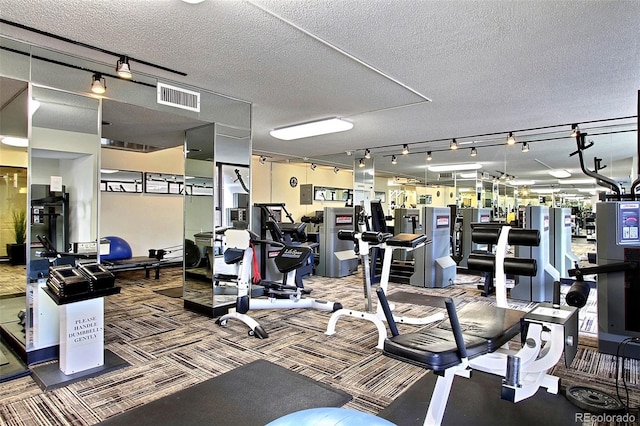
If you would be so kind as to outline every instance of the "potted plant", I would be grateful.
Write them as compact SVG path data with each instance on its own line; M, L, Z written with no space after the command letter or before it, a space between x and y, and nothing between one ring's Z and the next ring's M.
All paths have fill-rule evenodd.
M25 208L20 210L14 210L12 213L14 238L16 242L13 244L7 244L6 248L10 261L11 265L22 265L26 264L26 246L25 242L26 236L26 212Z

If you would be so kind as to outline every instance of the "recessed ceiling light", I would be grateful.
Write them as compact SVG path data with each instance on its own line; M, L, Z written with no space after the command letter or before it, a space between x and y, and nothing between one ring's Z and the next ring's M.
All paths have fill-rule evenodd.
M291 140L338 132L346 131L353 128L353 123L339 118L334 117L327 119L299 124L276 129L270 131L270 136L283 140Z

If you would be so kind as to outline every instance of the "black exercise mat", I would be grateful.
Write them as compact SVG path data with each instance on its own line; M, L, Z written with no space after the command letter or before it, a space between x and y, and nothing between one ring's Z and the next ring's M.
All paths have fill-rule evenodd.
M181 285L180 287L176 287L159 290L154 290L155 293L166 296L174 298L179 298L183 297L183 288Z
M584 413L584 411L573 405L561 394L550 394L543 387L532 397L516 403L500 399L501 377L473 370L472 378L455 377L442 424L446 426L473 425L478 426L512 425L516 426L567 425L576 423L576 413ZM429 373L404 392L386 408L379 413L379 417L386 419L400 426L423 424L436 380L437 375Z
M287 414L308 408L331 407L340 407L352 399L349 394L264 360L258 360L206 381L106 420L100 425L151 425L155 426L214 425L261 426Z
M434 307L445 308L444 301L448 298L444 297L412 293L410 292L400 291L392 294L387 295L387 297L390 302L405 303L426 306L430 306Z

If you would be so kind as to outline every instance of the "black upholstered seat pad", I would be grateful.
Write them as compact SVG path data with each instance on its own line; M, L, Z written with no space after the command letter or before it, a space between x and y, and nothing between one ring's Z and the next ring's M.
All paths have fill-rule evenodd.
M384 344L384 354L394 358L413 363L435 371L440 371L460 363L461 359L458 353L453 333L449 330L435 328L413 333L402 334L386 340ZM485 339L474 336L463 334L469 358L487 353L487 344Z
M479 303L472 303L466 305L458 311L458 316L461 327L462 333L482 338L487 340L487 351L493 352L519 334L521 330L521 320L528 312L502 308L495 306ZM448 330L452 334L449 321L444 321L437 327Z
M482 304L469 304L458 312L459 321L463 332L463 336L469 359L494 351L519 334L520 330L520 320L527 312L508 309ZM437 328L425 329L418 332L398 335L386 340L384 346L384 353L391 357L416 364L436 371L440 371L460 363L460 358L452 331L448 321L444 321Z
M407 247L414 248L419 245L427 241L427 236L423 234L418 234L400 233L385 241L388 246Z

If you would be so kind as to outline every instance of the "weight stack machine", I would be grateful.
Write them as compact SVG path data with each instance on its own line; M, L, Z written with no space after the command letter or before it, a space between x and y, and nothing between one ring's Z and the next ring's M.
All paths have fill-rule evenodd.
M630 338L637 338L636 344L626 346L624 356L640 359L640 316L637 311L640 304L640 271L638 265L640 261L640 201L617 201L615 202L604 202L596 204L597 256L598 267L610 270L598 274L597 289L598 337L598 347L600 352L615 354L621 341Z
M450 255L450 232L451 210L447 207L423 207L423 231L432 242L414 251L414 272L409 281L410 285L421 287L440 288L447 287L455 282L456 274L456 264Z
M535 259L538 265L537 272L534 276L528 277L518 276L516 285L511 289L510 296L515 299L536 302L551 302L553 298L554 281L559 281L560 275L557 269L550 264L549 259L549 246L550 212L548 207L544 206L526 206L526 212L525 229L539 230L540 234L540 242L538 246L525 247L521 246L517 246L515 251L516 256L526 258Z

